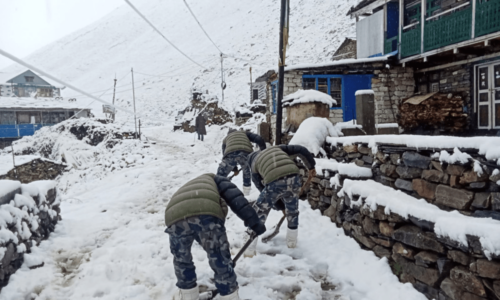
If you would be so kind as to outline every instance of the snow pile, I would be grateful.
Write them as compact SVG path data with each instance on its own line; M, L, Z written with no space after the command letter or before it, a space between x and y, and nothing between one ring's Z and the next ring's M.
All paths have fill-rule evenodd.
M444 162L450 164L458 163L465 164L469 162L469 160L472 160L472 157L467 153L462 152L456 147L455 147L452 155L449 154L446 150L442 150L439 155L439 160L442 164Z
M322 147L324 144L326 139L333 136L337 137L343 135L341 131L331 123L328 119L324 118L314 117L310 117L303 121L294 135L292 139L289 144L292 145L300 145L305 147L312 153L316 156L320 153L324 156L326 156L326 152Z
M330 108L337 103L331 96L325 93L315 90L303 90L301 89L289 95L288 95L283 98L283 107L293 106L304 103L322 103L327 104Z
M357 206L366 205L372 210L376 210L377 206L384 206L386 214L394 213L408 219L410 215L419 219L429 221L435 224L434 231L439 236L447 237L466 246L468 245L466 235L471 235L479 237L484 251L486 255L493 254L500 255L500 235L498 235L499 222L490 218L476 218L465 216L456 211L449 212L441 210L437 206L430 204L425 199L417 199L402 192L383 185L372 180L362 181L357 181L346 179L343 184L343 189L339 192L339 196L347 195L352 198L353 195L359 195L360 199L356 201L351 201L351 206Z
M408 147L413 147L419 149L443 149L464 148L479 149L479 154L483 155L489 160L496 160L500 159L500 137L464 137L442 136L427 136L405 135L377 135L375 136L361 136L339 137L328 137L326 142L333 145L340 144L345 146L347 145L358 144L362 143L366 144L373 149L376 149L377 144L385 144L404 145Z
M362 95L374 95L374 91L370 89L368 90L358 90L355 92L355 96Z
M323 170L328 171L338 172L338 174L351 178L371 178L373 175L371 169L358 166L354 163L350 163L348 164L344 163L340 163L335 160L327 159L322 159L318 158L314 160L316 161L316 166L315 166L317 173L322 174Z
M8 156L9 155L2 155L4 156L0 156L0 176L3 175L7 174L8 172L14 168L14 163L12 155ZM36 155L16 155L14 159L15 159L15 162L16 166L22 165L36 159L40 158L40 156ZM8 148L5 150L9 150Z

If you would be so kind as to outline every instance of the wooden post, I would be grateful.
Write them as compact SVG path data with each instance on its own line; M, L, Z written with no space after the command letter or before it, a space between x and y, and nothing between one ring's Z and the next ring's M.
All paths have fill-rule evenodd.
M137 121L136 114L135 97L135 92L134 81L133 68L131 69L132 79L133 95L134 114L135 130L135 134L137 139Z
M221 81L222 97L222 102L224 102L224 95L225 83L224 79L223 62L223 53L220 53L221 63Z
M16 167L15 162L15 158L14 149L12 143L11 144L12 154L13 160L13 164L15 176L16 179L19 179L18 176Z
M115 102L115 98L116 84L117 83L116 74L115 75L114 84L113 99L112 103L113 105L113 109L115 112L115 113L112 114L112 119L114 123L115 120L115 115L116 111L116 110L114 106Z
M250 99L250 103L253 103L253 89L252 74L252 68L251 65L249 69L250 75L250 93L251 91L250 95L251 97Z
M399 3L399 26L398 33L399 31L399 36L398 41L399 39L398 48L398 58L401 59L402 55L401 57L402 46L401 48L402 42L402 36L403 32L402 29L404 26L404 10L405 12L404 0L400 0Z
M475 32L476 14L477 2L476 0L472 0L472 19L471 38L474 39L475 37Z
M284 52L284 48L283 33L285 20L286 6L287 0L281 0L281 12L280 21L279 44L279 53L280 59L279 64L278 87L277 104L276 111L276 138L275 145L281 145L282 115L282 102L284 90L284 58L283 56Z
M421 54L425 53L424 52L424 46L425 28L426 10L426 0L421 0Z

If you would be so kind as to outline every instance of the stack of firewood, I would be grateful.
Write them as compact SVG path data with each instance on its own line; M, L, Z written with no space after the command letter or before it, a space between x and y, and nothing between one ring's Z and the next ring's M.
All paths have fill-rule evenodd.
M431 93L431 94L416 96L403 100L399 106L400 115L399 116L399 126L408 131L416 129L438 129L447 132L460 132L466 129L467 125L467 115L463 111L463 107L464 103L462 97L450 94Z

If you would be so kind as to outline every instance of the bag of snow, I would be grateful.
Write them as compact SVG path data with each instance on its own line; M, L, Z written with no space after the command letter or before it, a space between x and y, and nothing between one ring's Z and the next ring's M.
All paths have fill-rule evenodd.
M344 134L326 118L314 117L310 117L302 122L299 128L295 134L290 142L290 145L300 145L305 147L312 153L316 156L320 153L324 156L326 156L326 153L322 147L327 137L338 137Z

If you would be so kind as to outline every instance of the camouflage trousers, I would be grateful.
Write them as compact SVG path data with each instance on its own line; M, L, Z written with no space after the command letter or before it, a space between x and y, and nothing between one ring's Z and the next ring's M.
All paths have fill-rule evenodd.
M243 185L247 187L251 187L251 171L247 161L248 153L241 151L237 151L231 153L226 156L220 164L217 171L217 175L227 177L232 170L239 164L243 171Z
M299 175L292 175L277 180L266 185L259 197L253 206L257 213L261 222L265 223L266 220L271 209L280 210L285 210L288 226L288 228L293 229L298 228L298 224L299 208L298 210L299 193L301 186L301 179Z
M170 240L170 250L174 257L174 268L177 279L177 286L181 289L190 289L196 287L196 283L197 279L191 251L192 244L196 240L207 253L209 264L215 274L215 284L221 295L229 295L238 289L237 279L233 267L229 245L223 221L215 217L206 215L191 217L177 222L166 229L165 232L169 234Z

